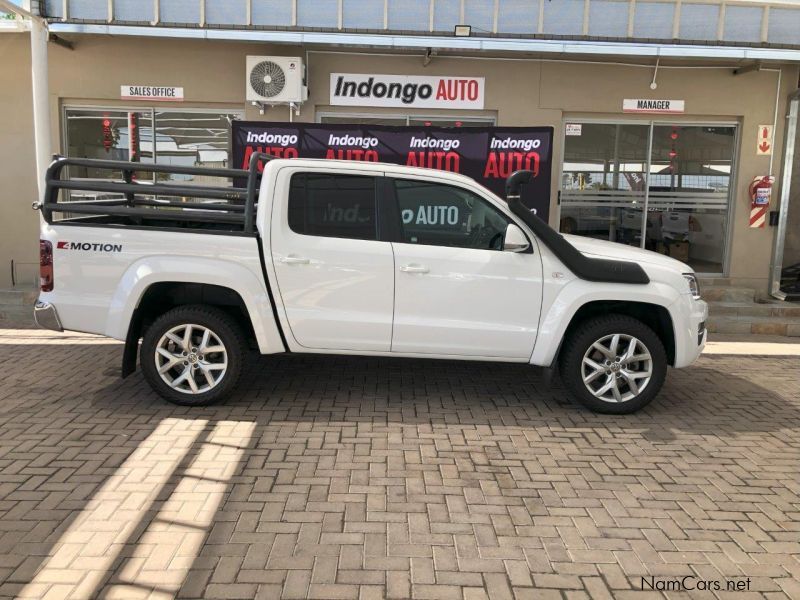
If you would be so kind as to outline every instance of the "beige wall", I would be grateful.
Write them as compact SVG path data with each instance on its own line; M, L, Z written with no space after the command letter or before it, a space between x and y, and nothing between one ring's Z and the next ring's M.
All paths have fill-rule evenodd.
M30 56L30 42L27 34L2 32L0 36L0 269L0 289L11 286L11 260L17 262L17 274L30 288L38 278L38 218L30 206L37 198L32 127Z
M753 176L768 172L769 159L755 156L756 125L773 122L777 72L754 72L734 77L731 69L660 69L657 92L649 89L652 72L649 68L526 60L486 60L437 57L424 69L421 56L377 56L361 53L309 52L310 97L296 121L315 121L317 112L402 113L399 109L329 107L329 72L346 72L482 76L486 78L486 111L459 111L457 115L490 115L501 125L549 125L555 128L551 222L556 223L556 196L563 138L562 121L578 117L621 119L622 98L630 97L685 99L687 115L675 120L738 122L741 126L739 172L734 205L730 275L735 278L762 281L766 288L774 228L750 230L747 223L746 189ZM119 99L120 84L184 86L185 101L174 106L245 109L246 119L287 121L288 108L272 108L262 117L255 108L244 104L246 54L306 56L305 51L287 46L183 40L141 39L120 37L76 36L74 51L50 44L50 86L54 150L60 147L60 108L65 104L125 106ZM11 187L19 215L24 215L25 227L4 234L3 259L15 254L32 259L26 249L35 246L34 215L28 208L34 190L28 90L17 90L8 100L0 89L0 106L15 103L22 117L10 124L3 113L1 126L16 132L10 144L0 140L0 153L13 154L25 177L13 179ZM784 68L776 141L776 171L780 168L784 98L797 87L798 69L794 66ZM24 61L28 61L26 44L8 42ZM424 115L435 116L443 111L425 110Z

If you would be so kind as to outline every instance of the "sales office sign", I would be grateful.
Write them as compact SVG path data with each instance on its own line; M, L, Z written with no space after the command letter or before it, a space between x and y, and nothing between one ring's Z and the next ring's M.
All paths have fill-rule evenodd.
M184 91L183 87L157 86L121 85L121 99L155 101L184 101Z
M460 109L484 109L484 78L437 76L416 76L331 73L330 78L330 105L346 106L397 107Z

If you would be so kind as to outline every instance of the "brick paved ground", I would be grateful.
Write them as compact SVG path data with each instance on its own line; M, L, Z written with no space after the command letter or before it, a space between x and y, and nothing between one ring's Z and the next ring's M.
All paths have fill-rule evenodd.
M641 576L750 581L751 593L718 594L722 597L800 598L800 358L704 357L694 368L671 373L660 400L638 415L620 418L593 415L565 400L563 390L546 386L537 370L520 366L308 357L255 358L239 394L225 405L193 411L167 405L152 393L138 374L123 382L116 376L121 346L74 335L54 340L35 332L0 332L0 357L5 371L0 393L0 595L33 597L348 598L524 599L640 596Z

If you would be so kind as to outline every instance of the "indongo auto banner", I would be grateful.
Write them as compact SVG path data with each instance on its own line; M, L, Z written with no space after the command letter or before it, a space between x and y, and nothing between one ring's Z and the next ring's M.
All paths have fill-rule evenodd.
M301 124L233 121L233 166L247 170L252 152L263 152L279 158L315 158L392 163L410 166L445 170L467 175L503 198L505 179L516 170L527 169L535 173L532 182L522 187L522 202L545 221L549 218L553 129L549 127L474 127L452 128L429 126L405 127L364 125Z

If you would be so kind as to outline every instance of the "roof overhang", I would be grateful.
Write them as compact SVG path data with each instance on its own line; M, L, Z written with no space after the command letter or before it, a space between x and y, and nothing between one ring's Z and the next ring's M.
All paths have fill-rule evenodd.
M58 34L88 34L248 42L296 45L334 46L391 50L407 50L433 48L444 51L579 56L621 56L633 58L690 59L704 59L728 61L755 61L800 62L800 49L714 45L542 39L483 37L460 38L447 36L382 34L308 31L253 30L112 25L89 23L54 22L49 25L50 32Z

